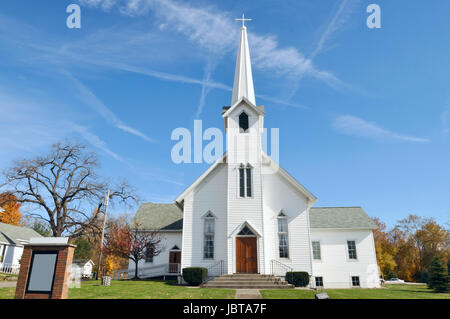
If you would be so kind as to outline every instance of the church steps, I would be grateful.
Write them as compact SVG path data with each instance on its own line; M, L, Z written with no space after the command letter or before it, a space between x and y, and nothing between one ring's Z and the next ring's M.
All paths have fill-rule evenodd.
M280 278L268 275L250 274L235 274L233 275L224 275L214 278L206 283L201 287L210 288L217 288L240 289L288 289L294 287L290 284L289 284Z

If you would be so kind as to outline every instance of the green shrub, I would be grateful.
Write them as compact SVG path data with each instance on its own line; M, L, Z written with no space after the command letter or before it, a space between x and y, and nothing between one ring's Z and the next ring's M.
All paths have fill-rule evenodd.
M286 272L286 274L285 278L288 283L292 284L296 287L305 287L309 284L309 280L310 276L307 272Z
M205 281L207 273L207 269L202 267L187 267L189 268L184 268L182 271L182 275L185 282L186 282L190 285L195 285L195 286L199 285Z

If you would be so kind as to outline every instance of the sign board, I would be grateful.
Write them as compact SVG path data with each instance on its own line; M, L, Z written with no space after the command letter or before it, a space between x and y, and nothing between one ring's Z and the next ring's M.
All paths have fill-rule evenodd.
M28 293L51 293L53 287L54 279L56 268L56 263L58 255L58 251L34 251L32 255L28 279L26 291Z

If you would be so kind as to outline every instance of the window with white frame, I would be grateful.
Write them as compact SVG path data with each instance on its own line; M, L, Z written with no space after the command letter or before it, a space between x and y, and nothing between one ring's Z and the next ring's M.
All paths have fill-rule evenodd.
M210 212L207 212L209 213L204 217L204 259L214 259L214 243L215 223L215 219L214 215Z
M152 245L148 245L145 252L145 262L148 263L153 263L154 251L154 246Z
M313 259L316 260L321 260L321 251L320 242L318 241L313 241L312 243L313 255Z
M239 168L239 193L240 197L252 197L252 168L249 164L245 167L242 163Z
M319 276L321 277L315 277L315 283L316 287L321 287L325 286L323 284L323 277Z
M359 276L352 276L351 279L352 283L352 287L360 287L360 280Z
M356 260L357 258L356 245L355 241L347 241L348 253L348 257L349 259Z
M287 217L282 211L278 216L278 227L279 249L279 257L282 258L289 258L289 251L288 232L288 228Z

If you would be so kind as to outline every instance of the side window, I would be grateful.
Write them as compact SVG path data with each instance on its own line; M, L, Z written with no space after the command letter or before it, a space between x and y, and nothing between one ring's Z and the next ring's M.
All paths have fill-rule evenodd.
M320 242L318 241L313 241L312 243L313 255L313 259L316 260L321 260L321 251Z
M204 259L214 259L214 242L215 224L215 220L214 216L210 213L209 213L205 216L204 221Z
M288 228L287 217L282 211L278 216L278 228L279 250L279 257L282 258L289 258L289 251L288 232Z
M349 259L356 260L357 258L356 245L355 241L347 241L348 253L348 257Z

